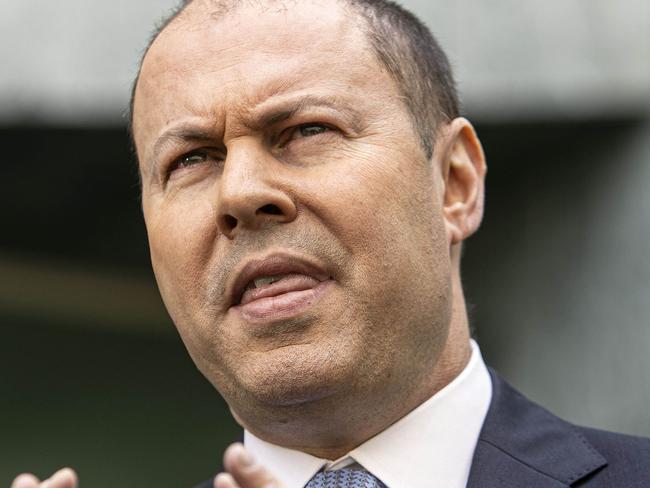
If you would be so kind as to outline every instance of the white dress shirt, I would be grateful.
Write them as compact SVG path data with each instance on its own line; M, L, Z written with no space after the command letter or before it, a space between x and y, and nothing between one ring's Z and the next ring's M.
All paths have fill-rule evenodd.
M451 382L429 399L392 425L336 461L321 459L302 452L278 446L259 439L247 431L244 434L244 444L254 457L277 477L285 488L302 488L320 469L332 470L358 464L379 479L389 488L421 488L425 487L462 488L466 486L478 437L490 404L492 393L491 380L477 344L471 340L472 353L470 360L464 370Z

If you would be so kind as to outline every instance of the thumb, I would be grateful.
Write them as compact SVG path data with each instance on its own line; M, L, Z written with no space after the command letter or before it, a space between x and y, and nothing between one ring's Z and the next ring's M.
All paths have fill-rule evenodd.
M15 478L10 488L38 488L40 481L34 475L25 473L20 475Z
M280 482L263 466L255 461L251 455L244 447L241 443L235 443L228 447L224 455L224 466L241 488L281 488Z
M65 468L58 471L48 479L41 483L40 488L77 488L78 484L78 479L76 474L71 468Z

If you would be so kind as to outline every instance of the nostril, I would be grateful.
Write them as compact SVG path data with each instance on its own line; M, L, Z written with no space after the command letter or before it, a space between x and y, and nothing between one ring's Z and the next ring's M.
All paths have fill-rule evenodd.
M282 215L283 213L281 209L277 206L273 204L268 204L261 207L257 210L256 214L261 214Z
M230 215L225 215L224 218L226 224L229 229L234 229L237 225L237 219L234 217Z

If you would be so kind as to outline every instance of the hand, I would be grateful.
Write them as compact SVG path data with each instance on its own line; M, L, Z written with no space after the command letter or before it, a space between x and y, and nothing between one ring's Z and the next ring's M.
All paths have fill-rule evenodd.
M31 474L22 474L15 478L10 488L77 488L78 484L77 474L69 468L65 468L58 471L48 479L41 482L38 478Z
M217 475L214 481L214 488L283 488L278 480L268 472L266 468L256 462L241 443L235 443L227 448L224 455L224 466L227 472Z

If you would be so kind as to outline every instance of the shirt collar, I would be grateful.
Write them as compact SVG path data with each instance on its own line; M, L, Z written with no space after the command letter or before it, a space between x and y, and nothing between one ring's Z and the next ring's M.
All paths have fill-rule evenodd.
M452 488L462 488L466 485L477 440L491 400L491 381L477 344L471 340L472 352L470 360L464 370L451 382L429 399L394 424L356 448L342 458L333 462L315 457L305 453L271 444L258 438L246 431L244 435L244 444L257 459L277 476L285 488L302 488L321 468L340 469L354 460L379 479L390 488L413 488L430 485L434 479L437 485Z

